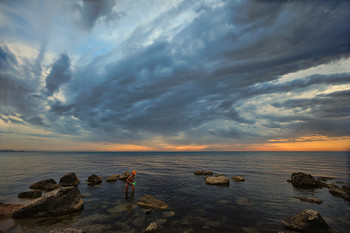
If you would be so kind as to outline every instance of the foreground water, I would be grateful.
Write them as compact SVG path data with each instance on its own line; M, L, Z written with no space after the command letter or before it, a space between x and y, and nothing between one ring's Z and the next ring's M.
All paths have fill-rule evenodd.
M294 188L287 182L292 172L303 172L317 176L335 177L331 182L350 184L350 165L349 154L345 152L192 152L141 152L135 153L115 152L111 153L91 152L0 152L0 202L9 203L22 203L27 201L16 198L18 193L29 190L29 185L39 180L52 178L57 181L68 172L75 172L81 181L78 187L82 193L85 206L82 212L54 218L22 219L16 220L9 218L0 218L0 232L49 232L54 229L74 228L81 229L85 232L142 232L153 220L162 223L164 232L287 232L281 225L281 220L305 209L318 210L335 232L347 232L350 227L350 203L340 198L332 196L327 189L299 190ZM125 183L119 180L114 183L104 182L100 185L91 187L86 184L87 177L94 173L101 176L105 179L110 176L133 170L137 170L135 194L126 197L124 193ZM246 182L238 183L231 180L230 185L225 187L205 185L202 177L193 175L194 170L208 170L228 176L242 175L246 178ZM169 211L154 211L147 216L135 201L144 194L149 194L168 203ZM324 200L321 205L303 202L293 197L316 197Z

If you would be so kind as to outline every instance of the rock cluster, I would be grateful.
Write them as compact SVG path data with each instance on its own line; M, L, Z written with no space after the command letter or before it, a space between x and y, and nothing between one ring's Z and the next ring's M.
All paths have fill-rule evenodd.
M68 187L61 187L47 193L41 197L33 201L28 203L21 208L13 212L12 216L15 218L41 217L52 216L57 216L79 211L83 209L84 205L80 192L76 187L72 186Z
M120 175L119 179L125 180L126 179L130 176L130 172L128 171L126 172L125 172L121 175Z
M322 217L319 212L310 209L306 209L306 210L300 212L291 217L282 220L282 226L288 229L289 229L302 232L317 233L329 233L333 232L329 226Z
M323 202L322 200L317 198L311 197L294 197L297 199L301 200L302 202L306 202L318 204L322 204Z
M336 196L342 197L344 199L348 201L350 201L350 188L344 185L340 188L336 185L333 183L328 185L329 191L332 194Z

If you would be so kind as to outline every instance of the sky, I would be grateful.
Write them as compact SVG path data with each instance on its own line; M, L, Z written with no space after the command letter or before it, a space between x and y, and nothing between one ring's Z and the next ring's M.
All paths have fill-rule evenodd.
M90 1L2 0L0 4L0 150L144 151L350 151L350 1L330 1L176 0L122 0Z

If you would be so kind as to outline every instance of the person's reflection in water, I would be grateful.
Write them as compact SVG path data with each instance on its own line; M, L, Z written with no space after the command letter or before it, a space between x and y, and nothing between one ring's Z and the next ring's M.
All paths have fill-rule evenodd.
M131 192L130 196L128 192L126 192L125 195L125 200L127 200L129 202L133 202L134 198L134 192Z

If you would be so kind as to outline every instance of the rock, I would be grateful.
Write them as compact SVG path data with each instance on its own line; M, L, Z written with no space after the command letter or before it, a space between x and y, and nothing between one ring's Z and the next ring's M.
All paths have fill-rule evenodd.
M60 187L61 186L57 185L56 181L52 179L46 179L37 182L29 186L30 189L38 189L42 190L51 191Z
M327 187L327 184L315 179L312 175L299 172L297 173L292 173L290 182L291 182L294 187L301 188L318 188Z
M198 171L198 170L194 172L194 175L213 175L213 172L211 171Z
M158 224L155 222L151 222L153 223L149 223L151 224L146 228L144 232L146 233L157 232L163 228Z
M205 179L205 183L207 184L214 185L229 185L230 181L228 177L222 176L218 176L220 177L208 177Z
M301 200L303 202L307 202L312 203L321 204L324 202L320 199L311 197L294 197L297 199Z
M346 186L345 185L341 188L340 188L336 185L333 183L327 186L329 190L330 193L336 196L338 196L348 201L350 201L350 189Z
M119 179L123 179L123 180L127 179L130 175L130 172L126 171L128 172L124 172L119 178Z
M107 178L106 181L107 182L116 182L117 180L120 176L119 174L114 174L116 175L113 175Z
M54 216L58 216L82 210L84 205L80 192L75 186L71 186L69 187L61 187L47 193L41 197L33 201L28 203L21 208L15 211L12 216L15 218L41 217Z
M1 203L0 201L0 217L11 217L14 211L15 211L23 207L25 205L17 204L9 204Z
M146 194L145 194L137 200L137 204L141 206L142 207L144 207L156 209L167 209L168 207L168 206L164 201L158 200L151 196Z
M87 184L90 185L94 185L102 183L102 176L98 176L94 174L92 174L92 175L88 177Z
M240 182L242 182L246 180L241 176L236 176L232 177L232 180Z
M322 217L319 212L309 209L307 209L303 211L298 213L291 217L282 220L282 226L286 228L287 229L289 229L301 232L320 233L331 233L332 231L331 229Z
M152 209L147 209L143 211L145 212L143 213L147 214L151 214L152 213Z
M32 190L30 191L22 192L18 194L18 198L36 198L42 196L42 192L39 190Z
M162 214L164 218L168 218L174 216L175 216L175 212L173 211L166 211L168 212L163 212L163 214Z
M65 175L60 179L59 184L60 185L64 187L73 186L78 186L79 182L80 182L78 178L75 173L71 172L72 173L69 173Z

